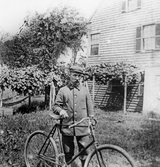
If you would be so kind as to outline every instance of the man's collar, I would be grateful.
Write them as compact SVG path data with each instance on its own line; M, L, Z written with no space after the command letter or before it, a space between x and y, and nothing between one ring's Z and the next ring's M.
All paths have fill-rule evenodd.
M75 88L79 90L81 89L81 85L80 84L76 86L71 83L70 82L67 86L70 88L68 89L74 89Z

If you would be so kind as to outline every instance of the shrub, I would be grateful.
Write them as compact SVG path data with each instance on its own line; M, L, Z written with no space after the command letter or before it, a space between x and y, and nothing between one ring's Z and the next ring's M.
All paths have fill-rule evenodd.
M28 114L18 114L14 116L9 116L4 118L4 132L5 133L1 134L0 139L0 164L0 166L2 162L2 166L3 165L7 163L8 166L25 167L24 159L23 157L24 145L28 135L32 132L39 129L42 130L49 131L52 121L50 117L48 115L46 111L42 111L40 112Z

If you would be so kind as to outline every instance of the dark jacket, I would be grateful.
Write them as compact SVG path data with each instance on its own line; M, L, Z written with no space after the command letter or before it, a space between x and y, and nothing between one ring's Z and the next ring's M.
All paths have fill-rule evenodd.
M89 92L87 88L81 85L77 88L72 88L72 87L68 85L60 89L56 97L56 99L53 108L53 112L57 114L59 114L62 109L66 111L68 113L69 117L69 118L64 119L62 122L62 124L66 125L70 125L76 122L81 120L83 118L88 116L93 115L93 107L91 99ZM77 127L69 129L64 127L62 129L62 133L65 135L71 136L75 135L76 136L81 136L88 135L89 131L88 127ZM88 121L84 121L80 124L78 125L82 126L86 126L88 125Z

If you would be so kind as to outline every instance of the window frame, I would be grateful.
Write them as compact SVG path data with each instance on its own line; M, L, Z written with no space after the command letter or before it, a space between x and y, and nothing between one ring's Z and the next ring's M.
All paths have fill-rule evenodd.
M124 0L122 3L122 13L135 11L136 10L140 9L142 4L142 0L133 0L135 1L135 5L136 7L132 9L130 9L129 5L129 1L133 1L131 0Z
M99 55L99 44L91 44L90 51L90 55L93 56ZM93 54L95 52L98 54Z
M89 56L98 56L100 51L100 31L93 31L95 32L91 32L90 35L89 41L90 45L89 50ZM93 45L98 45L98 54L90 54L92 53L92 49L91 51ZM97 42L94 41L93 43L92 39L92 35L96 35L97 33L99 36L98 40L97 41Z
M160 51L160 44L158 49L157 47L156 49L156 38L160 38L160 34L159 32L159 35L156 35L156 29L158 24L160 27L160 22L156 22L158 23L153 23L147 24L137 27L136 28L136 35L135 46L135 51L136 53L141 52L147 52ZM155 42L154 49L149 49L145 50L144 43L144 39L147 39L145 38L144 37L144 28L147 26L153 26L151 25L155 25L155 29L154 34L155 32L154 38ZM141 50L138 50L136 49L137 47L136 48L137 44L137 40L140 40L140 46L141 44L140 49ZM139 28L141 32L140 33L141 36L139 37L137 37L137 33L138 29ZM159 31L160 32L160 28Z

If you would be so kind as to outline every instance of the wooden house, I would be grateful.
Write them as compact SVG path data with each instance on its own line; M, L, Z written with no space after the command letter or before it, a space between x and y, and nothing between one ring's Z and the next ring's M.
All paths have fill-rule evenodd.
M89 41L88 48L88 65L92 65L104 63L113 63L123 61L135 63L145 71L144 83L143 81L134 86L130 95L128 95L127 106L127 111L136 111L145 113L152 112L160 112L160 0L103 0L99 6L90 19L90 26L89 24L90 31L88 37ZM116 96L117 101L120 105L118 99L122 99L112 91L108 91L108 87L103 85L101 87L97 85L95 87L95 103L103 106L107 105L109 98L114 104L115 97L112 95ZM90 88L91 90L91 83Z

